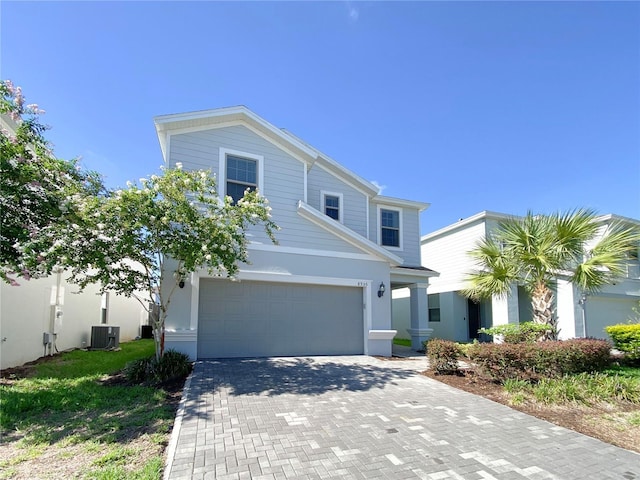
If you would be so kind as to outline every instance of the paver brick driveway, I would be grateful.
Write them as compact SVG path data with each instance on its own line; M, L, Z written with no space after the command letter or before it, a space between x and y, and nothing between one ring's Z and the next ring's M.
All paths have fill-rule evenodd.
M206 361L197 362L191 379L187 386L170 445L165 479L322 479L327 478L388 479L605 479L640 480L640 455L604 443L513 410L501 405L442 384L419 374L426 367L425 360L385 361L365 356L343 357L283 358Z

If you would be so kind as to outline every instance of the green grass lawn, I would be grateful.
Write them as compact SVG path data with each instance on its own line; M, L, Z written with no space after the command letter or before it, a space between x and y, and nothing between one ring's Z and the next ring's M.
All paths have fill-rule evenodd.
M394 338L393 340L393 344L397 345L410 347L411 345L411 341L410 339Z
M122 343L120 351L73 351L56 356L53 360L36 365L32 377L20 379L0 385L0 436L13 447L10 455L0 455L0 478L25 477L28 473L28 461L45 454L50 458L47 462L57 467L67 461L76 463L84 457L86 461L73 469L82 478L114 479L125 478L153 479L160 478L163 464L162 453L174 415L173 410L166 404L164 391L151 387L131 386L103 381L106 375L118 372L129 361L150 356L154 353L153 339ZM50 475L56 478L63 473L56 474L54 469Z

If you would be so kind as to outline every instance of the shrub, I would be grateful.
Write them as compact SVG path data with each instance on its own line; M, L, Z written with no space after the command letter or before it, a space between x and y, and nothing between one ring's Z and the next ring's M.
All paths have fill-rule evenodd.
M458 370L458 360L461 354L459 345L454 342L438 339L433 339L424 343L429 361L430 368L439 374L455 374Z
M623 324L608 326L604 329L612 340L615 348L625 353L625 357L633 361L640 361L640 323L634 324Z
M192 364L187 355L176 351L172 349L168 349L161 358L160 361L155 363L154 375L157 382L164 382L187 376L191 372Z
M524 322L520 324L509 324L499 325L489 328L482 328L478 332L496 337L494 336L500 336L504 343L530 343L535 342L545 337L546 334L555 332L552 326L530 322Z
M514 380L537 381L544 377L556 378L569 374L598 371L610 365L610 344L604 340L588 339L576 339L564 341L552 341L536 343L502 344L475 344L469 350L469 357L479 375L502 383L508 379Z
M125 366L124 371L125 376L130 382L138 384L157 384L184 377L190 373L192 365L187 355L171 349L168 349L158 362L154 356L130 362Z

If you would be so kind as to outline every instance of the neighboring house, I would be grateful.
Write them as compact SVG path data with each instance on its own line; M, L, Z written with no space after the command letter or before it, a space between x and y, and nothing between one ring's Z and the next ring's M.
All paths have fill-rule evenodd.
M173 297L166 322L165 346L190 354L192 358L355 354L390 355L394 331L391 327L391 290L399 286L410 286L412 293L413 338L417 346L428 334L426 285L435 272L420 267L420 213L429 206L424 203L381 196L378 188L286 131L275 127L243 106L155 117L155 123L165 163L172 168L180 161L185 169L207 169L217 177L220 196L229 195L237 199L246 188L256 189L269 200L274 220L281 229L276 234L278 245L273 245L259 227L249 230L249 264L242 264L236 281L208 276L205 271L196 272Z
M91 347L92 326L119 326L119 341L129 341L140 335L140 326L147 323L147 314L141 304L134 298L129 298L111 293L100 294L98 286L90 285L80 294L77 286L66 282L64 273L57 273L44 278L28 280L18 279L19 286L12 286L2 282L0 287L0 368L4 369L17 366L44 356L68 349Z
M433 330L433 337L465 342L479 337L477 332L479 328L502 324L528 321L532 319L530 298L521 286L514 285L510 296L506 298L494 298L476 303L463 297L459 292L465 285L465 276L476 267L467 253L474 248L478 241L494 230L499 222L511 217L504 214L484 211L422 237L421 241L423 262L440 272L440 276L431 280L429 290L430 326ZM556 285L556 310L560 338L588 337L607 338L604 327L613 324L626 322L633 314L632 308L637 305L640 298L640 265L637 255L632 255L627 265L627 275L595 295L584 297L581 292L564 278L558 278ZM596 220L602 224L601 235L608 225L620 220L640 227L640 221L613 215L603 215ZM403 309L407 301L399 297L394 303L394 325L400 325L407 316Z
M22 365L27 362L68 349L90 347L92 326L101 325L119 326L119 341L131 340L140 335L140 325L147 322L146 311L136 299L108 293L101 295L97 286L91 284L82 293L78 293L79 287L65 282L65 273L57 273L44 278L28 280L18 279L19 286L12 286L0 280L0 368L4 369ZM0 127L15 134L18 125L6 115L0 115Z

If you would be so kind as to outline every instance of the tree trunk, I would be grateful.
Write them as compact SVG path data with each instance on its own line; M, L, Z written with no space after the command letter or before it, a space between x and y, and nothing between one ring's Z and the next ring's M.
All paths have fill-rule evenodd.
M157 360L160 360L164 352L164 317L162 313L160 313L157 320L153 321L153 333L155 345L155 355Z
M539 283L531 293L532 299L533 319L534 323L549 325L550 329L543 337L544 340L553 340L557 339L557 322L554 316L554 310L553 306L554 300L554 294L550 288L543 283Z

